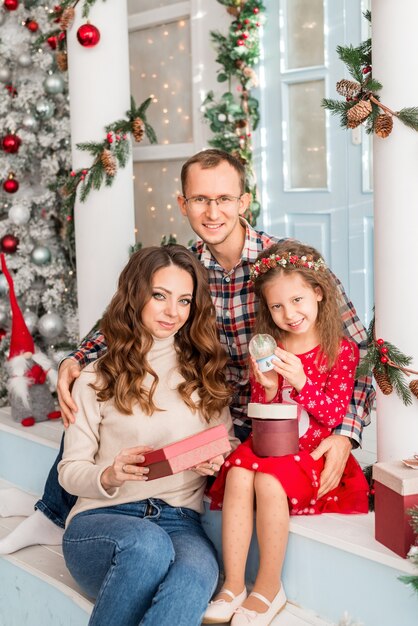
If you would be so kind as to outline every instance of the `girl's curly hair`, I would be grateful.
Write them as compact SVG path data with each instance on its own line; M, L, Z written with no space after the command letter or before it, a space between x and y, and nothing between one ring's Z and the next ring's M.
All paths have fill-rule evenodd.
M188 272L193 280L194 290L188 319L175 335L174 341L179 371L185 380L178 385L178 391L185 404L193 411L199 410L207 422L216 417L229 402L231 394L224 372L227 356L219 341L216 325L215 311L210 294L206 271L193 254L181 245L171 244L161 247L147 247L133 254L120 276L117 290L101 322L101 330L108 346L107 353L97 361L98 381L93 386L100 401L113 400L118 410L125 414L131 414L133 405L136 401L148 416L160 409L155 405L153 398L159 379L146 359L153 343L153 337L141 321L141 312L152 296L153 275L160 269L174 265ZM146 374L151 375L154 379L150 389L142 387ZM191 397L195 390L200 399L196 404Z
M323 296L322 300L318 302L317 328L320 342L320 361L324 360L329 369L333 366L338 356L338 352L343 332L343 326L339 306L339 294L335 277L329 270L324 267L316 271L310 268L288 263L285 268L279 265L271 268L257 276L254 281L254 290L259 299L259 306L255 326L255 333L269 333L277 340L282 341L285 333L274 323L263 294L265 285L283 274L299 273L307 285L314 289L319 288ZM298 241L289 239L270 246L257 256L257 261L272 255L280 255L291 254L300 257L312 257L314 262L321 258L320 253L314 248Z

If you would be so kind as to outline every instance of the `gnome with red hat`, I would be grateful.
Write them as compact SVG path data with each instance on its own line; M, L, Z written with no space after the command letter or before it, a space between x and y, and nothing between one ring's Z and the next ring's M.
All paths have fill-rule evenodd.
M0 254L2 272L5 276L9 286L9 293L12 316L12 324L9 357L7 364L9 379L7 384L11 408L12 418L25 426L30 426L37 422L60 417L60 412L56 410L55 402L46 380L54 387L56 386L57 373L52 368L52 364L47 356L35 348L33 339L26 325L24 318L17 301L12 278L7 268L4 253Z

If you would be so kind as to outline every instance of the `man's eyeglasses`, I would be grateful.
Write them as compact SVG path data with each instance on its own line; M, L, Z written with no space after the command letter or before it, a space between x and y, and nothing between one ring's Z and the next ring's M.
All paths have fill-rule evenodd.
M237 205L242 196L237 197L229 195L223 195L216 198L211 198L204 196L194 196L189 198L183 197L190 208L195 208L197 209L205 207L210 206L211 202L215 202L218 207L225 208L231 208Z

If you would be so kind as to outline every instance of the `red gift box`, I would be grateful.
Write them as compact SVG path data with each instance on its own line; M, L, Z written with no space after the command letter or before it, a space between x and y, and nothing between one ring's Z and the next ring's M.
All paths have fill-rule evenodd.
M272 403L268 404L256 403L250 403L248 406L248 416L252 418L253 448L256 455L261 457L266 456L274 456L274 457L297 453L299 450L299 439L297 414L298 408L296 404L288 404Z
M231 447L229 441L228 433L224 425L222 424L209 428L196 434L169 444L163 447L144 454L145 459L144 462L138 465L149 467L148 479L151 480L181 472L189 469L212 458L230 451Z
M375 539L380 542L400 556L405 558L410 548L414 543L414 533L411 524L411 516L406 512L411 508L418 505L418 471L407 467L400 461L376 463L373 467L373 473L375 493Z

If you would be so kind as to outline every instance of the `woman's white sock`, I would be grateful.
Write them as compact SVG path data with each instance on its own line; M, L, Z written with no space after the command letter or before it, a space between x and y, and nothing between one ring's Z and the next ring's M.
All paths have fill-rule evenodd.
M10 554L25 547L38 544L53 545L61 545L64 530L55 524L40 511L38 509L26 519L7 536L0 540L0 554Z
M8 488L0 489L0 517L23 516L30 516L34 511L34 506L38 499L38 498L14 487Z

